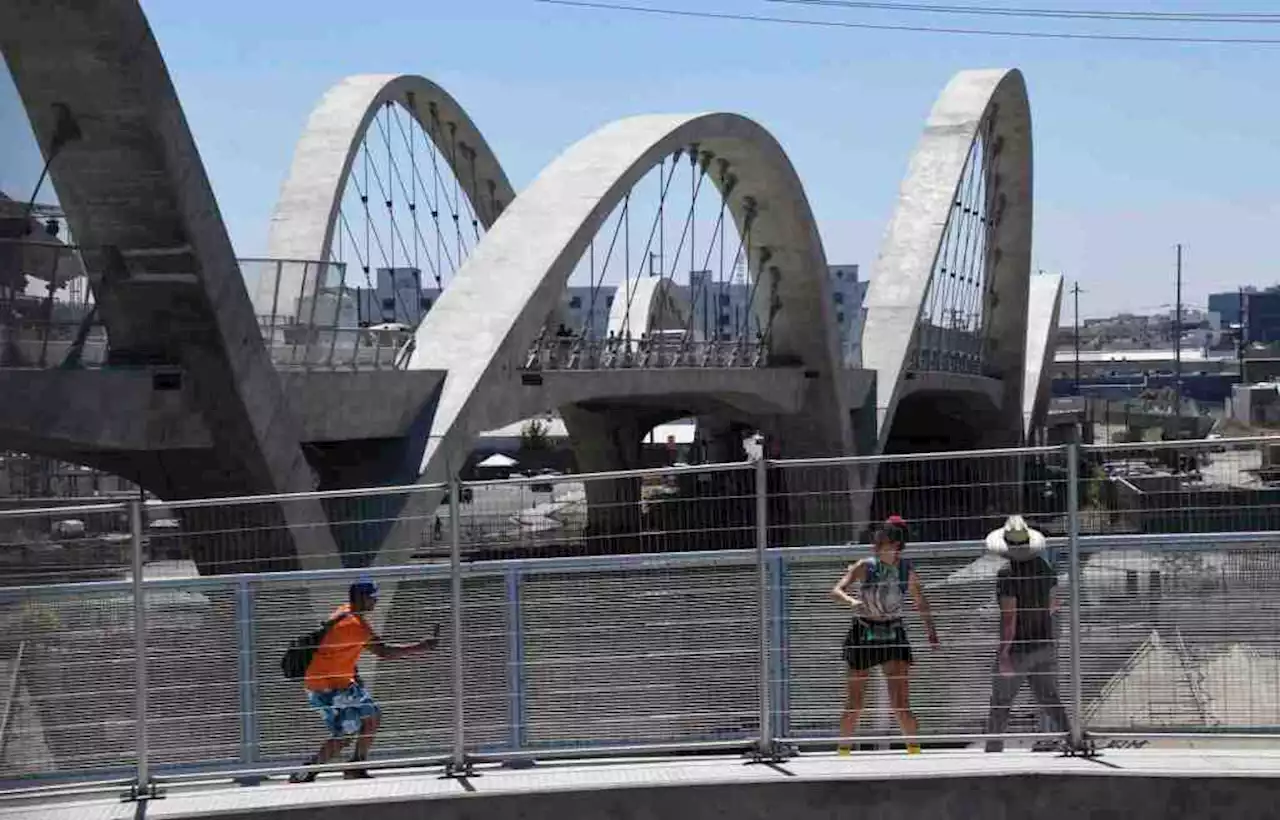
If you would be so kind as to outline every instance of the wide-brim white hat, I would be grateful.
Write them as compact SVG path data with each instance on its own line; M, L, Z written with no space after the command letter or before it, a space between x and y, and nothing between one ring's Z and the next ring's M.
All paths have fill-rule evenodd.
M1029 527L1021 516L1016 515L1010 517L1002 527L991 532L986 539L986 548L989 553L1016 560L1023 560L1037 555L1044 550L1046 543L1045 536L1040 532Z

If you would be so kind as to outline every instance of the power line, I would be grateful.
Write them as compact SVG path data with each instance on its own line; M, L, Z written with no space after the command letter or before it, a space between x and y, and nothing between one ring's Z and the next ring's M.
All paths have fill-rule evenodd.
M1280 14L1272 12L1181 12L1114 10L1086 10L977 6L959 6L928 3L908 3L865 0L763 0L770 3L801 6L941 14L956 14L970 16L987 16L1048 19L1125 21L1142 22L1280 24Z
M847 21L807 19L725 12L712 12L583 0L533 0L544 4L602 11L617 11L643 13L660 16L779 24L805 27L948 34L1035 39L1142 42L1178 44L1233 45L1280 45L1280 39L1256 38L1223 38L1180 36L1156 36L1142 35L1015 31L866 23Z

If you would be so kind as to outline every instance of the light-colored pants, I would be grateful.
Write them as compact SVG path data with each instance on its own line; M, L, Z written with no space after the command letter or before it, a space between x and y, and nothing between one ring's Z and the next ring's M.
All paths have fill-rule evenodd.
M1068 727L1068 718L1059 693L1057 645L1051 642L1040 648L1024 652L1015 652L1010 655L1011 672L1007 674L1001 670L998 656L993 672L990 710L986 731L990 734L1001 734L1007 729L1010 708L1025 682L1029 682L1034 697L1044 713L1045 720L1044 730L1051 732L1065 732ZM986 750L990 752L1003 751L1003 740L987 740Z

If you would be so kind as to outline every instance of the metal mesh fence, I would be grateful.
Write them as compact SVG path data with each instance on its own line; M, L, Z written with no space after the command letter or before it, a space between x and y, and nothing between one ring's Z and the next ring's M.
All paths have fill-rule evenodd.
M755 510L754 472L748 464L644 470L620 475L590 476L547 475L510 481L467 482L462 485L459 508L461 549L467 560L530 558L739 549L754 545ZM449 534L447 505L439 508L440 526L434 526L436 553L445 551Z
M189 571L207 575L400 565L448 559L447 494L442 484L412 487L330 492L262 499L223 499L148 505L153 519L163 509L165 528L158 528L154 520L148 535L148 554L183 563Z
M116 580L124 578L130 565L132 550L126 504L98 504L94 505L67 505L40 509L10 510L0 513L0 586L14 586ZM41 498L32 504L45 504Z
M1086 722L1095 731L1227 730L1270 733L1280 722L1280 559L1280 539L1218 542L1213 534L1203 541L1183 546L1140 539L1128 544L1085 549L1082 559L1082 680Z
M153 765L190 764L216 765L234 762L240 759L242 734L239 657L237 601L233 589L221 586L167 586L145 590L147 625L147 723L149 759ZM135 707L131 699L122 705L124 714L132 715Z
M1190 442L1141 443L1082 447L1080 511L1081 531L1086 534L1266 531L1280 528L1280 445L1257 439L1235 441L1222 439Z
M1041 448L1032 450L991 451L857 459L780 462L770 462L767 491L770 543L781 546L837 544L865 540L876 523L896 514L907 520L912 541L936 542L977 539L1001 525L1009 514L1018 513L1049 535L1065 534L1067 468L1062 449Z
M0 780L52 774L73 776L84 772L130 766L136 760L135 715L135 660L133 634L133 600L127 584L106 584L0 590L0 656L5 662L5 730L0 739Z
M759 732L759 626L754 567L737 558L731 563L640 568L606 567L576 571L527 572L520 577L521 727L524 746L536 748L588 745L621 746L748 739Z
M1051 539L1044 552L1062 609L1050 618L1056 639L1038 661L1015 670L1034 680L1054 680L1065 706L1072 697L1069 474L1065 449L976 453L962 470L949 455L673 469L585 477L556 475L457 485L461 633L453 634L450 498L445 487L167 505L175 526L143 529L149 761L161 771L291 765L315 751L327 732L298 681L285 679L279 664L287 643L318 626L363 574L379 578L384 595L372 623L392 643L416 642L441 623L441 646L426 655L384 662L365 654L359 672L383 710L375 755L384 759L592 753L591 749L752 745L761 733L761 688L768 692L771 737L822 744L838 737L848 672L842 649L854 615L830 593L847 566L871 554L867 524L893 512L908 519L907 558L919 577L942 643L931 649L915 605L904 607L913 656L911 703L923 736L945 743L980 742L1000 691L1000 559L986 556L980 539L1017 511ZM1280 604L1280 538L1265 480L1266 451L1258 442L1227 441L1079 449L1080 705L1090 732L1271 732L1280 721ZM127 771L135 764L135 663L127 504L0 514L0 552L10 564L0 591L0 694L5 694L0 781ZM871 678L859 736L894 737L900 732L878 673ZM1005 732L1022 735L1064 729L1039 710L1029 684L1017 694ZM89 567L64 557L80 530L60 522L77 519L94 532L117 528L115 553L95 542ZM300 568L307 544L298 532L325 535L332 566ZM461 663L463 743L455 736L454 657ZM1235 480L1235 507L1204 500ZM1145 493L1129 506L1115 503L1125 483ZM32 559L46 552L65 555L55 568ZM317 508L333 519L330 528L308 522ZM1177 466L1166 476L1152 460ZM757 553L761 522L767 550Z

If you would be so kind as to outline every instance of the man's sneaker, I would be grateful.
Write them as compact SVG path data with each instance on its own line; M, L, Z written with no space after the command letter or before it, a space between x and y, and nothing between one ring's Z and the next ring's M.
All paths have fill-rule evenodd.
M360 768L358 769L349 769L343 772L344 779L349 780L372 779L373 777L368 771L367 769Z
M301 784L314 782L317 776L317 772L311 771L306 772L296 772L290 775L288 782L292 784Z
M906 750L908 755L917 755L921 754L921 747L917 744L907 744Z
M318 772L312 770L296 772L290 775L288 782L292 784L310 783L316 780ZM303 765L316 765L317 761L314 757L304 761Z

